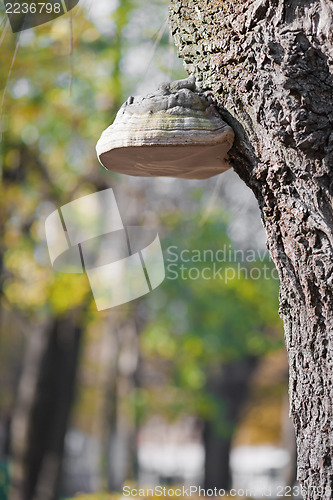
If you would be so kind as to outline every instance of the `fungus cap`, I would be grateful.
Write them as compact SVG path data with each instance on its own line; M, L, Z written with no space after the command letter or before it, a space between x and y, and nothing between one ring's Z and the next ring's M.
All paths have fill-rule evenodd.
M161 85L157 91L144 97L130 97L120 108L112 125L103 132L97 144L96 149L99 160L104 167L112 171L137 176L158 176L179 177L191 179L204 179L220 173L230 168L227 158L227 154L233 143L234 133L230 126L224 122L214 106L210 103L203 93L197 90L194 77Z

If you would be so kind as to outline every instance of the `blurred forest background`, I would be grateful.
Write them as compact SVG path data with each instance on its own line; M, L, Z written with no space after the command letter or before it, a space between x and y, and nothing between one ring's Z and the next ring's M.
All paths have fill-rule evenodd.
M248 277L246 269L267 267L274 276L274 268L266 252L265 237L254 197L232 171L205 181L133 178L105 172L96 160L95 145L102 131L112 122L119 107L129 95L148 93L164 81L186 77L167 29L167 0L86 0L64 16L36 28L13 35L1 2L0 6L1 166L0 326L0 500L54 500L74 497L77 493L120 492L123 485L196 484L229 489L237 479L237 463L230 473L231 449L249 453L253 463L264 445L270 452L288 450L288 459L276 466L266 458L266 472L258 468L260 480L279 477L281 467L288 462L287 484L293 475L294 453L287 408L287 364L281 322L278 316L278 279L266 279L261 272ZM74 199L112 186L125 225L157 226L166 262L166 280L157 290L137 301L98 313L85 275L57 273L52 269L45 240L45 219L51 212ZM239 262L230 255L257 255L241 263L243 270L226 284L219 279L173 279L168 269L171 246L180 250L230 249L229 257L217 265L236 269ZM200 269L214 263L188 262L183 265Z

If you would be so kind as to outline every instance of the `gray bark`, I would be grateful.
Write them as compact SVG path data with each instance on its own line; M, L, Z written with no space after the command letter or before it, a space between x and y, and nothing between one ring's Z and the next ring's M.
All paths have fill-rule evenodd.
M290 370L290 413L295 427L298 452L298 477L306 499L331 499L333 487L332 442L332 349L333 301L332 289L333 263L333 210L332 206L333 184L333 2L329 0L172 0L170 7L170 26L180 54L189 73L194 73L201 88L211 94L223 117L235 130L237 137L230 156L233 167L254 192L258 200L268 238L268 246L280 276L280 313L284 322Z

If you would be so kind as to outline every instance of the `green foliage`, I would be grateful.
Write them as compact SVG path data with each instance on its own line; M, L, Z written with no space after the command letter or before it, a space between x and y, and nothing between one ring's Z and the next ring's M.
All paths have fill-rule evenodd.
M79 6L73 10L73 47L72 62L73 70L71 75L70 40L71 36L69 18L65 16L16 36L2 22L0 36L4 34L0 50L0 104L3 97L0 145L0 307L13 316L23 319L25 332L29 334L39 324L57 316L72 315L85 331L91 321L100 329L106 315L97 311L86 275L56 273L51 266L45 239L44 223L46 218L53 210L75 199L108 187L117 177L101 168L96 157L95 144L101 133L112 121L119 107L129 94L134 92L139 78L145 79L146 63L142 64L132 73L124 67L126 60L137 46L146 45L148 57L153 55L156 36L161 22L157 17L167 18L167 3L155 0L149 4L135 0L124 0L116 4L107 17L109 28L101 32L95 17ZM0 365L8 370L8 364L1 359L7 355L3 343L21 335L20 329L9 320L10 327L3 332ZM138 26L138 13L149 10L152 16L158 14L155 21L133 33L133 27ZM169 49L168 40L162 37L155 52L158 61ZM82 403L81 412L91 413L90 404ZM178 69L170 76L175 78L180 74ZM19 47L14 61L14 55L17 42Z
M9 469L8 462L0 462L0 500L6 500L8 499L9 491Z
M182 214L176 211L165 216L163 245L166 269L166 278L163 284L149 296L149 321L141 337L141 345L145 358L165 372L167 379L171 381L171 386L163 385L163 402L159 386L143 390L137 395L140 414L144 416L144 401L150 411L158 411L158 407L171 418L182 412L192 412L206 419L213 419L224 414L223 402L219 401L207 392L207 382L221 364L231 363L250 357L258 357L281 346L283 341L281 322L278 316L278 282L273 264L267 255L255 255L253 250L241 252L235 249L227 235L228 223L225 215L221 210L217 210L203 223L200 213Z
M139 75L130 75L123 69L124 61L137 46L143 43L154 45L152 37L159 26L146 28L144 33L126 33L144 5L137 0L123 0L109 16L110 29L108 34L101 34L82 8L73 10L73 72L71 76L69 51L70 25L67 15L23 33L19 37L7 29L0 51L0 88L5 90L2 121L1 156L2 194L0 198L1 230L1 242L0 253L4 258L5 271L2 284L3 300L9 308L13 307L29 316L53 314L57 315L79 306L94 308L86 277L54 273L50 266L45 242L44 220L54 209L74 199L107 187L114 176L101 168L96 158L95 145L102 130L111 123L119 107L133 89ZM156 1L148 8L161 10L161 4ZM10 74L16 43L19 43L17 54ZM160 41L160 51L166 50L165 41ZM167 6L164 2L162 8L167 15ZM72 80L72 92L68 91Z

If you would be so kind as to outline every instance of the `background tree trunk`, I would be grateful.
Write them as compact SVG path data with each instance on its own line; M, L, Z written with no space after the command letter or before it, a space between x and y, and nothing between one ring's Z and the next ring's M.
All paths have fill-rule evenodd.
M58 483L60 474L64 442L73 397L81 335L81 329L73 323L71 318L52 321L49 325L42 326L31 335L21 378L17 403L13 418L11 437L12 453L12 471L11 500L54 500L57 496Z
M245 405L248 393L251 377L257 365L258 358L254 357L228 363L222 366L219 372L214 374L210 379L207 385L207 392L216 398L222 403L223 413L220 418L221 426L215 424L217 422L205 421L203 436L205 451L205 464L204 487L206 490L215 488L229 490L231 487L231 477L229 467L230 452L235 429L238 423Z
M290 412L295 426L298 452L298 476L306 499L331 499L333 486L332 441L332 343L333 309L332 283L333 271L333 210L332 205L333 183L333 30L333 2L328 0L245 0L241 2L230 0L172 0L170 8L170 26L180 54L189 73L194 73L200 86L212 96L225 120L234 128L237 137L230 156L233 167L254 192L258 200L268 238L268 246L280 275L280 313L284 321L290 371Z

